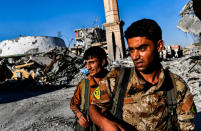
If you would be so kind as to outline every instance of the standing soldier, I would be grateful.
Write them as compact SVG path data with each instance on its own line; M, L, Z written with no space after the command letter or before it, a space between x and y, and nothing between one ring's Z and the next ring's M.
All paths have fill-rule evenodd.
M96 124L105 131L128 130L130 129L126 127L123 127L124 129L118 127L123 124L114 120L121 120L134 127L138 130L144 130L142 131L153 130L163 131L166 130L194 130L194 125L191 120L196 117L196 110L191 93L185 82L178 75L174 74L168 70L164 69L160 63L159 53L161 52L164 45L162 38L162 33L161 29L158 24L154 21L149 19L143 19L133 23L127 30L125 34L128 44L129 52L135 66L135 69L124 69L123 73L120 71L118 80L115 89L112 108L111 112L114 117L113 119L103 116L98 110L96 104L91 105L89 109L91 118L95 124Z
M110 108L112 102L111 101L111 93L108 94L108 90L110 93L110 90L114 88L114 84L112 84L115 79L114 78L114 73L108 73L108 71L104 68L108 65L107 56L104 50L104 49L101 48L97 46L95 46L87 49L84 54L83 58L85 62L86 68L88 69L89 73L88 79L83 79L78 85L73 97L72 97L70 105L71 110L75 113L78 122L75 128L75 130L80 131L92 131L100 130L95 126L94 126L89 117L89 115L88 108L90 103L95 102L100 104L96 104L100 107L102 113L106 114L107 113L107 109Z

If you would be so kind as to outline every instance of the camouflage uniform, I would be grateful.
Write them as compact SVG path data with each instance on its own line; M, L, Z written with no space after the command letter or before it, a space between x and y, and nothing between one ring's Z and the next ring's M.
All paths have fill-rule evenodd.
M92 101L91 104L95 104L100 108L102 109L102 112L109 111L110 107L111 109L112 103L112 93L114 89L115 85L115 81L117 76L117 70L113 70L109 73L108 73L107 77L106 77L99 82L101 83L98 83L101 88L100 89L100 98L98 99L95 94L96 90L92 93L91 98Z
M168 81L166 81L165 76L164 70L162 68L160 74L158 83L156 85L152 85L148 83L143 79L139 77L135 71L131 78L126 91L124 99L123 112L122 116L124 121L129 124L133 126L138 130L165 130L167 127L168 112L166 96L167 91L166 91ZM177 116L177 120L181 130L194 130L194 124L190 120L194 118L196 114L196 109L193 100L193 98L187 86L183 80L178 76L174 74L174 78L176 83L176 91L177 107L176 112ZM119 70L113 70L107 78L112 78L112 87L114 87L114 83L116 78L119 74ZM92 101L92 103L98 105L99 107L103 107L105 103L109 102L111 97L107 97L109 100L103 100L103 99ZM106 90L105 91L101 91L104 95ZM110 94L110 92L107 93Z
M160 74L158 83L156 85L152 85L148 83L143 79L139 77L138 78L137 72L134 72L129 83L128 84L128 88L127 88L124 100L123 111L123 120L128 123L132 125L138 130L165 130L167 126L168 112L166 96L166 92L165 89L167 88L166 84L168 83L165 78L165 74L163 69L161 69L161 73ZM176 84L176 89L177 109L176 107L177 120L181 130L192 130L194 129L194 125L190 120L194 118L196 113L195 104L194 106L193 98L189 90L189 89L185 83L179 76L175 75L174 76Z
M114 75L115 71L114 73L110 72L111 73L108 73L106 77L105 77L98 83L95 82L94 78L90 76L88 77L90 90L90 103L96 103L102 110L102 112L106 111L111 105L112 101L111 96L112 98L111 92L114 88L115 80ZM71 110L75 113L79 111L80 110L81 100L81 82L80 82L77 87L77 88L74 93L74 95L71 100L70 106ZM97 88L100 87L100 98L98 98L97 92ZM97 97L95 97L96 95Z

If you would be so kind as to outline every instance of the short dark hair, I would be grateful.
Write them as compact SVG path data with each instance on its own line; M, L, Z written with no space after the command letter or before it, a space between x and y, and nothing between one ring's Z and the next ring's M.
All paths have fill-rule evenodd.
M98 59L101 63L104 58L106 61L106 62L104 66L104 67L108 65L107 56L107 55L104 49L98 46L93 46L89 48L85 51L85 52L83 56L83 59L86 60L94 58L98 58Z
M158 40L162 40L162 32L160 27L154 20L148 19L142 19L140 20L139 20L133 23L129 26L125 32L125 36L128 41L129 38L136 37L145 37L150 40L154 42L155 44Z

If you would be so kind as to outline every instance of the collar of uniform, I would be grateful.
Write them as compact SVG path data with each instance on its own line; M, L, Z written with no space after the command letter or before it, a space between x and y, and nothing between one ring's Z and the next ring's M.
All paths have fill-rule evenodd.
M88 76L88 78L90 82L89 81L89 86L93 88L98 86L98 84L95 80L94 77L90 76ZM107 75L102 79L101 78L100 83L105 80L107 79Z
M146 81L142 78L141 78L136 70L134 70L133 78L134 78L137 85L142 85L146 84Z
M134 73L132 82L133 81L134 82L133 85L135 85L139 88L143 89L145 84L147 84L147 83L143 78L139 77L137 72L135 69ZM157 84L152 86L150 89L149 88L147 93L150 93L154 91L154 90L158 90L162 85L164 81L165 77L164 73L164 69L162 68L161 67L161 72L159 76L159 79Z
M88 75L89 82L89 86L92 87L97 87L98 85L94 78L95 77L89 76Z

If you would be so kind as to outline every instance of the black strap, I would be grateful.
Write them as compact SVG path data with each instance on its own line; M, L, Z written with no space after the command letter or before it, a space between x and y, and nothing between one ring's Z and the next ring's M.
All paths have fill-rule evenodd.
M89 81L88 79L85 79L85 100L84 109L88 110L90 103L90 94Z
M116 86L116 90L115 88L114 95L113 104L111 112L114 116L114 117L118 119L122 119L122 111L124 100L125 93L127 89L128 84L130 80L130 78L131 78L134 71L134 68L123 68L120 70L120 74L118 78L117 77Z
M170 131L174 129L176 131L180 129L178 124L177 121L177 115L176 110L177 106L176 91L177 87L176 89L176 82L174 76L169 70L165 70L165 72L166 82L168 86L167 87L167 91L166 89L167 93L166 95L168 110L168 118L167 127L166 131Z
M172 87L170 90L167 90L167 96L165 97L167 97L168 111L171 115L174 115L177 105L176 95L175 92L176 86L174 77L172 73L170 72L169 71L169 76L171 79L172 85L171 83Z

